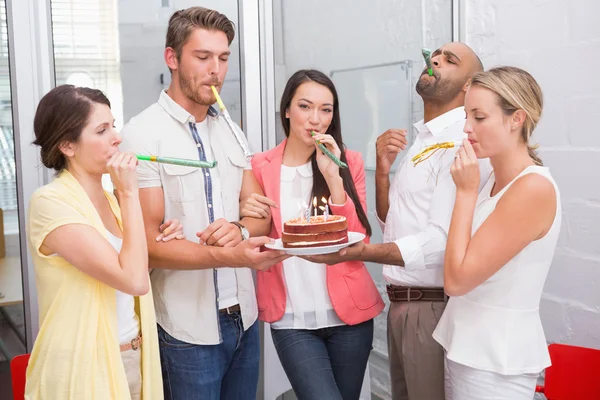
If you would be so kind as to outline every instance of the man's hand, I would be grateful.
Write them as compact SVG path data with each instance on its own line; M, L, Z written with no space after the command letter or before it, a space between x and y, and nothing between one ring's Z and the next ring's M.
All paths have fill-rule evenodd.
M309 256L302 256L302 258L315 263L322 263L328 265L334 265L343 262L347 261L362 260L363 254L365 250L367 245L361 240L360 242L340 250L339 252L335 253L321 255Z
M389 129L377 138L376 145L377 160L376 163L376 169L378 173L389 174L392 166L399 152L405 149L407 145L407 131L403 129Z
M223 218L220 218L215 221L204 230L196 234L200 240L200 244L204 244L219 247L233 247L242 242L242 236L239 227L229 222Z
M271 250L261 251L261 247L268 243L274 243L273 239L264 236L262 237L251 238L242 242L233 248L235 264L231 266L240 267L249 267L261 271L265 270L278 263L283 261L291 256L282 251L277 251Z

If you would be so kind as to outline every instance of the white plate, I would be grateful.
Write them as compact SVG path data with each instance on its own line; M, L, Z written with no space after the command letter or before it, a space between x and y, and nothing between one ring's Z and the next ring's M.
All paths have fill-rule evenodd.
M274 244L267 244L264 246L270 249L283 251L291 255L317 255L334 253L344 248L363 240L366 236L362 233L356 232L348 232L348 243L324 246L303 248L284 248L281 239L277 239Z

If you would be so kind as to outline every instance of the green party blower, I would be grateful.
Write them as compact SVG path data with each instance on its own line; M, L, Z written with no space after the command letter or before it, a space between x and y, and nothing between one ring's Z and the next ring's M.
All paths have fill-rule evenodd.
M319 141L317 139L317 144L319 148L323 153L335 163L338 167L343 168L348 168L347 164L343 162L338 158L330 151ZM315 137L315 132L311 130L311 136Z
M427 67L427 71L430 77L431 75L432 77L433 73L431 62L431 50L430 50L426 48L422 48L422 54L425 60Z
M160 157L149 155L142 155L136 154L137 159L143 161L148 161L160 163L176 165L192 167L199 168L213 168L217 165L217 161L205 161L185 159L165 157Z

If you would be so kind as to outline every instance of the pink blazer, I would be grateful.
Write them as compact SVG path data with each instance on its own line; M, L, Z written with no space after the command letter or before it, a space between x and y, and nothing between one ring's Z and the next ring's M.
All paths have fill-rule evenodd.
M332 305L340 319L348 325L355 325L373 318L383 310L384 303L364 263L360 261L350 261L327 267L327 286ZM286 289L283 271L283 264L279 263L268 270L257 272L257 300L260 320L271 323L283 318L286 306ZM254 155L252 162L253 171L266 196L279 203L280 199L280 171L286 141L284 141L274 149ZM366 210L366 193L364 163L360 153L347 150L346 157L362 207ZM348 222L348 230L366 233L358 218L353 201L348 196L345 205L329 205L333 214L346 216ZM280 210L272 207L272 228L269 236L276 239L281 237L282 224Z

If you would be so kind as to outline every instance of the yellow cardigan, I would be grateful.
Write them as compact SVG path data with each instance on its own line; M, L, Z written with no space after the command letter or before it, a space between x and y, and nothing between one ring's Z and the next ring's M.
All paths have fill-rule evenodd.
M40 320L40 329L35 342L27 370L25 399L96 399L100 400L117 399L130 399L128 384L120 353L117 327L116 293L114 289L80 271L60 256L46 256L38 251L46 236L60 226L71 224L85 224L93 227L106 237L106 230L93 204L77 180L65 170L49 184L36 190L30 201L27 236L35 268ZM135 298L143 336L142 355L142 395L144 400L163 399L163 392L153 298L151 290L147 295ZM121 216L115 196L106 192L112 210L121 226Z

